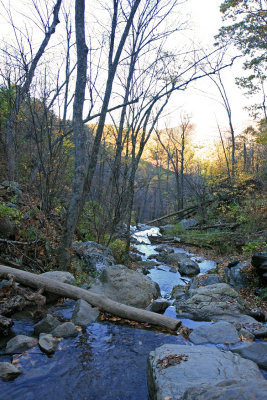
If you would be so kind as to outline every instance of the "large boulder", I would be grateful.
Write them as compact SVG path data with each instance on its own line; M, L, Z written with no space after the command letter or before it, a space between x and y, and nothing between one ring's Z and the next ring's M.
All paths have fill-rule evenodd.
M112 265L114 265L115 261L111 250L108 248L92 241L88 241L86 242L74 242L73 247L75 251L79 258L83 260L85 264L85 268L89 271L95 271L100 272Z
M75 280L74 276L70 273L65 271L50 271L48 272L42 273L40 276L50 279L55 280L61 283L65 283L73 285L75 281Z
M175 303L180 318L189 318L197 320L206 320L221 319L234 318L240 316L240 314L249 314L249 306L242 298L232 287L225 283L220 283L201 287L194 289L189 289L186 293L186 299L183 298ZM252 317L251 322L254 321Z
M202 286L206 286L215 284L220 283L221 283L222 280L221 279L218 275L214 274L209 274L205 275L202 275L195 277L191 280L189 288L191 289L195 289Z
M197 327L190 333L189 338L194 344L203 344L208 343L217 344L230 343L234 343L238 342L239 338L238 332L235 327L231 324L225 321L220 321L210 325L202 325Z
M103 295L115 301L139 308L145 308L150 304L152 300L160 296L160 290L157 284L151 280L148 276L145 276L141 273L130 269L122 265L114 265L101 273L99 282L92 286L89 291Z
M224 275L225 281L235 288L237 290L239 290L245 287L249 286L250 282L246 274L246 267L250 264L247 262L245 263L238 263L235 265L231 267L230 263L224 270Z
M188 257L186 254L182 253L174 253L168 254L170 253L161 252L160 254L155 257L158 261L162 262L168 265L177 267L181 275L188 276L192 276L197 275L200 271L199 265Z
M235 348L231 348L231 351L237 353L242 357L253 361L261 368L267 370L267 343L263 342L253 342L255 343L244 344Z
M41 274L43 277L54 280L61 283L71 284L72 286L75 282L75 279L73 275L69 272L63 271L50 271ZM47 304L56 302L57 300L60 296L57 295L49 292L45 292L46 300Z
M149 394L151 400L180 400L188 389L193 388L197 388L201 385L216 385L224 380L231 379L241 380L245 383L249 380L256 380L260 383L265 381L258 367L254 362L245 359L230 352L223 352L215 348L204 346L191 346L170 344L166 344L149 353L147 368L147 375Z
M185 229L188 229L193 227L197 225L198 225L198 221L196 219L192 218L186 218L188 219L183 219L179 222L181 226Z
M18 335L13 338L9 340L6 346L6 353L10 354L17 353L21 353L37 345L38 341L32 337L29 337L25 335Z
M261 400L265 400L267 395L267 381L257 380L249 380L245 382L244 380L227 380L219 383L215 386L209 385L202 385L198 387L189 388L182 397L181 400L249 400L254 399Z
M72 317L72 321L77 325L85 327L90 323L94 321L98 318L99 314L99 311L94 307L93 307L85 301L81 299L80 299L76 302Z

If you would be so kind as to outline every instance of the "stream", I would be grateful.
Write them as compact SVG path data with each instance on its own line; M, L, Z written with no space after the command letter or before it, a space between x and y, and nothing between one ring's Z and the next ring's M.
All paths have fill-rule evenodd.
M191 346L192 344L181 336L168 335L160 332L121 325L106 321L92 323L74 339L66 339L61 341L54 355L50 357L46 355L37 347L31 349L20 357L18 362L22 369L23 373L13 381L1 383L0 400L7 400L11 399L22 400L76 400L149 400L146 380L146 361L148 353L163 344L185 344ZM170 272L170 267L164 264L153 267L150 271L149 276L160 285L162 297L169 299L172 288L176 285L185 285L189 278L182 279L179 273ZM144 253L143 260L156 254L155 246L151 245L147 234L158 234L157 228L153 228L153 232L146 230L135 232L134 237L139 243L135 245L140 252ZM14 319L14 327L13 331L17 334L33 335L33 326L35 322L25 315ZM62 305L53 307L53 312L67 318L71 318L75 302L67 299ZM192 256L199 264L202 274L216 266L215 262ZM183 324L191 328L210 322L183 320ZM164 313L176 319L176 309L170 305ZM10 361L10 356L1 354L1 361ZM174 249L178 252L186 252L182 249Z

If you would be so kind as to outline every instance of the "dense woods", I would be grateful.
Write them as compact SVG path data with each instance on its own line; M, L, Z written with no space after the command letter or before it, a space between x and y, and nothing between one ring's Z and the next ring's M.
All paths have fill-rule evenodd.
M71 266L72 240L91 240L120 249L127 263L130 244L130 226L156 219L183 209L189 210L161 221L177 224L177 233L181 230L179 222L183 217L196 216L200 230L190 234L200 235L202 227L215 225L214 231L207 230L204 234L219 233L219 238L230 233L219 227L235 226L234 231L242 239L236 249L231 243L228 251L246 252L265 249L266 205L264 199L266 184L266 80L264 65L266 58L266 10L262 1L223 1L221 11L225 24L217 34L214 47L208 50L188 42L179 46L179 40L191 22L180 11L182 6L178 0L166 1L139 0L107 2L94 11L84 0L68 1L49 1L44 4L37 0L29 2L29 12L20 20L21 11L18 4L13 8L3 0L0 11L8 23L9 36L5 38L1 51L0 113L1 193L0 214L3 257L21 263L38 252L41 268L57 265L66 270ZM175 92L186 91L190 84L205 78L217 91L225 118L224 126L217 125L218 141L203 148L195 143L194 135L198 128L194 121L194 116L183 110L177 111L176 126L168 126L167 120L162 124L164 111ZM241 131L234 126L232 118L231 95L225 88L224 70L241 58L244 63L244 77L238 77L237 82L241 90L249 96L247 113L253 116L255 122ZM32 242L30 250L22 250L16 242ZM258 94L259 103L253 104L253 94ZM210 240L197 236L196 242ZM239 52L231 58L231 48Z

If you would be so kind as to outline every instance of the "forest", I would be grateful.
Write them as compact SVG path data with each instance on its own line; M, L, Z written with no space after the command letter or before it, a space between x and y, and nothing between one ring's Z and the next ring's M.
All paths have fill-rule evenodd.
M10 398L51 400L64 399L139 400L266 399L267 387L267 261L266 198L267 112L266 93L267 0L106 0L91 2L83 0L0 0L1 43L0 54L0 400ZM207 41L202 38L213 30Z
M100 10L86 9L84 1L76 1L75 6L63 1L42 3L36 0L29 2L27 15L14 4L14 9L2 2L2 13L7 21L9 34L2 43L1 60L0 112L1 148L1 236L33 243L25 252L11 245L13 256L23 264L29 253L39 252L43 268L56 264L67 270L71 264L71 244L73 240L92 240L105 245L119 247L126 260L130 244L130 226L146 222L185 209L189 210L161 222L179 223L179 219L196 214L200 230L191 233L192 241L209 245L224 237L225 247L221 252L251 252L265 249L266 123L265 63L266 59L266 11L261 1L226 1L221 4L221 13L225 22L214 39L214 47L207 49L188 42L182 48L170 46L172 38L178 39L190 22L181 16L174 20L173 16L182 6L179 1L136 1L132 3L114 1ZM177 112L177 125L173 128L159 122L174 92L186 91L191 84L204 78L214 85L222 105L222 112L225 116L225 126L217 125L218 140L203 149L194 142L195 126L191 115L185 109ZM241 131L236 129L232 120L231 95L226 89L223 74L238 58L242 59L244 76L235 78L237 85L248 100L247 113L254 122ZM126 227L125 243L116 241L122 225ZM10 252L3 243L2 257ZM233 246L232 236L236 233L237 246ZM99 20L99 13L103 13L104 27ZM235 56L231 58L231 47L236 49ZM35 29L39 31L35 39L33 33Z

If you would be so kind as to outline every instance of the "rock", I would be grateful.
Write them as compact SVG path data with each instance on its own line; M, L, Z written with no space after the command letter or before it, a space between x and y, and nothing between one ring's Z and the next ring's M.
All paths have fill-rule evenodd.
M0 316L0 335L4 335L5 336L9 335L9 334L14 323L13 323L12 319L5 317L1 315Z
M15 195L20 199L22 198L22 193L21 186L18 182L12 181L10 181L6 191L10 194Z
M263 263L267 261L267 252L259 252L252 255L252 259L251 264L256 268L260 267Z
M38 341L35 339L31 337L23 335L18 335L13 338L9 340L6 346L6 354L22 353L23 352L37 345Z
M162 253L162 252L166 254L169 254L174 253L174 249L167 245L162 244L162 245L156 247L155 250L160 253Z
M42 273L40 276L50 279L55 280L62 283L65 283L73 285L75 283L75 279L73 275L71 273L64 271L50 271L48 272Z
M147 307L148 312L149 311L150 311L158 313L164 313L164 311L168 308L169 304L169 303L166 299L162 298L159 298L155 300Z
M85 242L74 242L73 247L75 250L77 255L84 261L85 265L85 269L89 271L96 271L100 272L107 268L115 263L115 260L110 249L92 241Z
M184 229L187 229L195 226L198 225L198 221L196 219L192 218L187 218L189 219L183 219L179 222L180 224L181 225L182 225Z
M267 343L261 342L253 342L255 343L245 344L241 345L243 346L239 346L236 348L230 348L231 351L237 353L242 357L253 361L261 368L267 370Z
M181 286L177 285L179 286L174 286L171 293L171 298L174 299L179 300L185 297L186 288L183 286Z
M48 354L53 354L56 350L57 345L58 341L50 334L41 334L39 340L39 346L41 349L43 351Z
M85 301L81 299L80 299L76 302L75 307L72 315L72 319L75 324L80 326L85 327L90 323L94 321L98 318L99 314L99 311L94 307L93 307Z
M248 278L247 277L245 270L246 268L249 264L249 262L243 263L238 263L233 266L229 267L229 264L224 270L224 275L225 281L235 288L237 290L239 290L245 287L249 286L250 282Z
M57 326L51 333L53 336L58 337L68 338L69 337L76 337L78 334L78 332L75 326L72 322L66 322L62 324Z
M129 254L130 261L134 262L138 261L142 261L142 259L141 255L140 255L136 253L131 251Z
M207 343L218 344L222 344L226 342L230 343L234 343L238 342L239 335L237 331L233 325L227 322L223 321L219 321L210 325L203 325L199 326L193 330L189 336L190 341L191 341L195 344L202 344Z
M214 284L221 283L221 279L218 275L214 274L209 274L207 275L201 275L193 278L190 283L190 289L195 289L202 286L206 286Z
M181 400L252 400L250 399L264 400L266 399L267 389L267 382L260 380L250 380L246 381L242 380L227 380L219 383L215 386L209 385L202 385L188 389L182 397Z
M49 333L59 325L60 323L57 318L54 317L50 314L47 315L47 316L40 321L34 325L34 331L35 335L39 336L40 333Z
M244 328L241 328L239 331L239 337L243 340L252 340L252 342L255 338L255 336L248 330Z
M197 263L192 260L186 255L183 253L173 253L169 254L161 253L158 255L154 257L159 261L171 266L175 266L179 268L178 269L181 275L189 276L193 276L199 273L200 269Z
M176 268L175 267L171 267L169 271L173 273L177 273L178 272Z
M7 381L15 379L21 372L16 366L10 363L6 362L0 362L0 378L3 380Z
M160 296L160 291L159 286L148 277L139 272L130 269L121 265L115 265L103 271L102 272L99 283L92 286L89 291L90 291L104 295L115 301L139 308L145 308L150 304L152 300Z
M193 388L197 388L201 385L211 385L215 386L222 381L228 379L235 380L241 380L245 383L249 380L258 380L260 383L265 381L258 367L254 362L245 359L230 352L223 352L215 348L201 345L199 346L192 346L169 344L160 347L150 353L148 358L147 371L148 387L151 400L177 400L182 399L188 389ZM188 355L188 361L182 361L178 364L173 364L166 368L160 368L161 364L157 361L165 358L169 355Z
M266 318L265 312L256 307L251 310L250 315L258 321L263 322L265 322Z
M226 319L226 317L233 318L238 317L242 314L249 314L249 306L242 298L232 287L225 283L220 283L201 287L195 289L191 289L186 292L186 298L176 302L176 307L179 312L180 318L189 318L199 320ZM248 320L250 321L251 316Z

